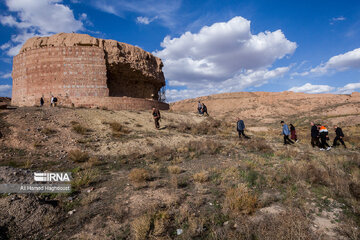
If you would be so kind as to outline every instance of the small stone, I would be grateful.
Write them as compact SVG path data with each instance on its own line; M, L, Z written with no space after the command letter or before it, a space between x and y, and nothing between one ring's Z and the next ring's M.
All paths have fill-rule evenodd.
M70 211L69 210L68 214L71 215L75 213L77 211L74 209Z
M178 229L176 230L177 234L177 235L181 235L183 232L183 230L182 229Z

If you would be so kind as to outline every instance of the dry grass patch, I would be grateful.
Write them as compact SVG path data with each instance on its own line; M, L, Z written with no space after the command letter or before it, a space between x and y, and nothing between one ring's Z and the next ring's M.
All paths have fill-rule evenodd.
M191 141L189 142L187 147L190 152L194 152L197 154L195 155L208 154L218 154L223 146L218 142L211 140L206 140L204 141Z
M85 167L90 168L95 166L99 166L102 165L103 162L96 156L93 156L89 158L85 165Z
M208 181L209 179L209 173L206 171L203 171L199 172L193 175L193 178L195 182L203 183Z
M150 180L150 176L149 172L145 169L135 168L136 169L132 169L128 176L129 180L135 183L144 183L148 180Z
M76 123L72 125L72 131L79 134L83 135L87 134L90 130L79 123L76 122Z
M150 230L152 222L152 219L150 215L144 215L134 219L131 224L131 228L133 233L134 239L139 240L143 240L148 239L148 237Z
M183 172L184 171L181 167L174 165L172 166L168 166L168 171L172 174L179 174Z
M75 175L71 183L73 189L78 190L83 187L87 187L91 184L96 182L98 179L100 175L99 171L95 169L86 169L83 171L81 171L74 174Z
M87 162L85 161L89 160L89 156L88 153L82 151L78 149L74 149L76 150L71 150L68 154L69 159L73 161L74 162Z
M241 214L250 214L254 212L256 210L257 206L257 197L251 193L245 184L239 184L239 186L235 188L232 188L228 189L225 195L224 209L227 212L231 215L236 214L234 215Z
M109 123L109 125L112 130L114 138L115 137L119 137L123 135L129 134L131 131L126 127L120 123L116 122L113 122Z
M267 144L266 139L262 138L252 138L251 140L247 140L242 142L241 145L245 146L246 150L248 150L252 152L272 153L275 151Z

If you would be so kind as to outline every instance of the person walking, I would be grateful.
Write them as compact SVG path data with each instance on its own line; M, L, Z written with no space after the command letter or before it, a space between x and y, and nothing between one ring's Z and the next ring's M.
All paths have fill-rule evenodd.
M250 137L246 136L244 132L245 128L245 126L244 121L239 118L238 117L237 125L237 129L239 137L239 138L243 138L240 136L242 136L246 139L250 139Z
M327 142L328 138L329 138L328 135L328 131L326 127L325 126L321 126L319 130L320 138L320 150L325 150L325 146L327 151L331 149L331 148Z
M336 136L333 142L333 146L331 147L335 147L339 145L337 142L337 141L341 141L340 142L344 147L345 149L346 147L346 146L343 140L344 136L342 129L336 125L334 127L335 130Z
M40 106L43 107L44 103L43 95L40 99Z
M296 130L294 126L292 125L294 124L290 124L290 128L291 136L290 138L296 142L298 142L297 135L296 134Z
M202 104L202 114L206 113L207 117L208 116L210 115L208 114L206 105L203 103Z
M155 124L155 128L158 129L160 128L160 126L159 122L161 117L160 112L157 108L153 107L152 109L152 113L154 120Z
M313 148L320 145L319 142L319 131L317 125L314 124L314 122L312 122L310 123L312 127L311 128L311 144Z
M50 106L53 107L54 105L54 96L51 97Z
M282 129L282 133L284 137L284 145L290 144L294 144L294 142L293 141L289 139L290 132L287 123L286 125L284 121L281 121Z
M201 114L202 114L202 105L200 101L198 101L198 106L197 110L198 108L198 113Z
M54 107L58 106L57 105L58 100L57 97L54 97L53 100Z

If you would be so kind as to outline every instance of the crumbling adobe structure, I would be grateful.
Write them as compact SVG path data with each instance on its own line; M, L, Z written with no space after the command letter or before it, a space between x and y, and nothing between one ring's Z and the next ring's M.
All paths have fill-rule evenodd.
M62 33L47 37L35 37L28 40L23 46L18 55L14 57L12 76L13 80L12 99L12 106L31 106L38 105L43 95L46 104L50 103L51 96L58 97L58 105L81 107L97 107L118 110L144 110L155 106L161 109L168 109L168 104L157 101L159 90L166 84L162 70L163 64L160 59L138 47L112 40L106 40L92 37L85 34Z

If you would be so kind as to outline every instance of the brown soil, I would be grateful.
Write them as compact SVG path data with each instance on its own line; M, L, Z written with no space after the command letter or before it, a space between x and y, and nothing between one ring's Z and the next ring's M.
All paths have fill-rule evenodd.
M0 228L0 239L204 239L358 239L360 235L358 230L360 207L357 188L360 184L360 127L358 97L340 96L336 102L333 95L320 96L326 107L305 106L311 113L287 111L282 106L293 106L295 99L289 92L270 108L257 93L245 93L237 99L209 97L205 102L212 117L203 117L191 112L197 100L188 100L173 104L171 112L162 111L161 129L156 131L150 111L110 111L95 109L49 108L32 107L0 110L0 130L3 135L0 141L0 183L32 182L33 171L63 171L72 172L74 178L72 184L73 192L69 194L0 194ZM314 119L326 123L342 123L348 150L340 147L324 153L309 145L309 121ZM293 146L283 147L279 120L292 121L296 125L300 142ZM233 117L246 114L247 134L253 138L247 141L238 139ZM71 158L69 154L73 149L87 154L84 162L76 161L76 156ZM304 95L295 95L299 102L312 102ZM224 112L219 107L226 102L235 105L231 113L227 103L223 106ZM334 138L334 130L330 129L330 139ZM241 111L244 101L247 110ZM321 113L313 109L324 109Z

